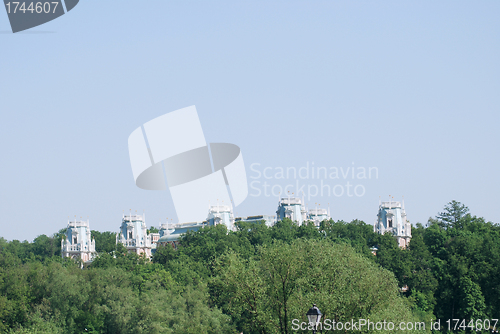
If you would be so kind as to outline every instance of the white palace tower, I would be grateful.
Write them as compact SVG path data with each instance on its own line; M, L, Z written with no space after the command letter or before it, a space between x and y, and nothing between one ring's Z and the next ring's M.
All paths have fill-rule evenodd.
M304 204L304 201L299 198L295 197L290 197L286 198L281 198L278 204L278 207L276 212L276 216L277 222L285 218L290 219L295 222L300 226L303 222L307 221L307 211Z
M93 260L95 253L95 240L91 238L91 234L88 221L77 221L75 217L75 221L68 221L68 224L66 234L66 238L61 240L61 253L62 257L70 257L73 259L79 259L85 263Z
M147 258L150 258L152 254L152 246L151 237L148 236L145 220L143 215L131 214L122 216L122 223L120 227L120 231L116 237L116 243L122 243L129 252L134 252L138 254L145 254Z
M403 206L401 203L390 200L389 202L379 202L379 209L374 226L374 232L381 234L388 232L397 238L398 245L402 248L406 248L410 242L411 236L411 224L407 219L403 200Z

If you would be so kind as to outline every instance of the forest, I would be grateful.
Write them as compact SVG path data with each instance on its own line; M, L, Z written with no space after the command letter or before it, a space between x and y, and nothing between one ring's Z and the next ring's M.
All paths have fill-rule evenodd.
M292 328L292 320L308 321L305 314L314 302L326 318L344 321L363 318L378 321L430 322L441 318L441 326L449 319L500 319L500 226L471 214L465 205L453 200L424 225L416 223L412 228L412 238L408 249L401 249L392 235L379 235L373 232L373 226L360 221L323 221L319 229L311 223L298 226L286 218L270 228L263 223L240 223L236 231L227 231L223 225L187 232L176 249L169 245L158 247L152 260L128 252L121 244L115 245L115 233L92 231L98 255L91 265L82 268L82 264L67 258L61 258L60 247L65 229L50 236L40 235L32 242L0 239L0 333L158 333L312 333ZM365 329L353 333L397 332ZM453 331L459 333L472 332L471 328L463 327ZM377 247L376 256L372 252L373 247ZM424 332L431 333L427 326Z

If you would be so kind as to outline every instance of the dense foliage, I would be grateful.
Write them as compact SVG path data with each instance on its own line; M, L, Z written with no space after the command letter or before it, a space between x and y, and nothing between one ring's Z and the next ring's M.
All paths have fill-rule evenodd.
M82 268L82 263L60 258L60 244L64 229L50 237L40 235L32 243L0 240L0 332L16 333L292 333L292 319L306 321L304 313L314 301L327 318L341 321L362 318L392 321L429 321L438 317L444 321L453 318L471 319L500 318L500 227L468 213L467 207L453 200L426 226L418 224L412 230L413 237L408 249L400 249L393 236L374 234L372 226L356 220L349 223L341 221L323 221L319 230L311 224L299 226L286 219L269 228L263 223L241 223L236 232L228 232L222 225L185 234L177 250L170 246L158 248L152 261L126 251L122 245L116 245L115 233L92 231L99 257L88 267ZM377 256L372 255L372 247L378 247Z

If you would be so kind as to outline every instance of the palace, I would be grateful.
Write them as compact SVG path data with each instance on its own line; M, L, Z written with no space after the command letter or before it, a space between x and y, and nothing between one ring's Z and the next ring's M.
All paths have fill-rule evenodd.
M397 239L398 245L402 248L406 248L410 242L411 236L411 224L407 219L404 204L403 205L399 202L388 201L390 202L379 202L379 209L376 220L374 224L374 232L381 234L388 232L392 234Z
M255 215L257 216L240 217L236 218L235 221L236 223L243 222L255 223L260 221L264 222L266 226L270 227L274 225L276 221L276 216L262 215Z
M68 221L68 223L65 237L61 241L61 257L69 257L73 259L79 259L84 263L91 262L95 255L95 240L91 238L91 234L88 221L77 221L75 217L75 221Z
M286 198L282 198L280 199L276 213L278 221L286 218L290 219L295 222L300 226L304 222L307 220L307 211L303 202L300 198L290 197Z
M116 235L116 243L122 243L128 251L144 255L149 258L155 253L157 245L164 245L168 244L176 248L182 235L188 231L195 231L206 226L225 225L228 231L236 231L236 224L243 222L254 222L263 221L269 228L286 217L300 226L311 221L318 229L323 221L331 219L330 209L318 208L307 210L303 199L295 197L280 198L275 216L261 215L234 218L232 206L220 205L209 206L206 220L202 222L187 222L172 224L160 224L159 233L149 233L145 221L145 215L131 214L122 216L122 221L119 231ZM399 246L403 248L407 247L411 238L411 225L407 218L403 203L392 201L386 202L380 202L377 218L374 225L374 232L381 234L389 232L396 238ZM68 257L79 259L84 262L91 262L95 255L95 241L91 237L88 221L76 221L68 223L66 238L61 241L61 253L63 257Z
M316 227L319 227L321 222L325 220L330 220L331 218L329 208L328 210L320 208L311 209L309 210L305 207L304 200L299 198L293 197L289 197L287 198L281 198L279 202L278 207L276 212L277 216L277 221L287 218L297 223L299 226L309 221L313 222Z
M116 243L122 243L129 252L134 252L138 254L144 254L148 257L151 257L153 245L152 238L153 236L148 234L144 216L131 214L129 215L123 215L119 233L116 234ZM157 239L155 235L155 240L159 240L159 234Z
M320 227L321 222L325 220L329 220L331 219L330 214L330 210L320 208L317 208L309 210L308 216L308 220L313 222L316 227Z
M208 214L207 219L204 223L209 226L213 226L223 224L227 227L228 230L234 230L235 228L234 224L235 220L231 206L221 205L217 205L215 206L210 206Z
M205 222L200 223L196 222L192 222L188 223L166 224L161 224L160 233L159 232L160 237L157 244L160 245L164 245L169 244L175 248L178 246L181 235L185 233L190 230L195 231L206 226Z

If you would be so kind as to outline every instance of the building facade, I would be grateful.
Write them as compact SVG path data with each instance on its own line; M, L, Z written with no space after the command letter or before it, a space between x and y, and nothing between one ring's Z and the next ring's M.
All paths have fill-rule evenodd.
M276 213L277 221L279 221L285 218L290 219L295 222L300 226L303 222L307 220L307 211L303 202L300 198L289 197L287 198L282 198L280 199Z
M329 209L327 209L317 208L309 210L308 216L308 220L313 222L316 227L319 227L322 221L326 220L330 220L331 218Z
M206 221L207 226L213 226L223 224L227 227L228 231L234 231L235 228L234 225L235 220L231 206L223 205L216 205L214 206L210 206L209 209Z
M131 214L122 216L122 223L120 227L120 231L116 237L116 243L122 243L129 252L134 252L138 254L145 254L146 257L151 257L152 253L152 245L151 238L148 234L144 216L140 215L133 215Z
M257 222L262 221L264 222L266 226L270 227L274 225L276 221L276 217L275 216L263 215L259 215L255 216L241 217L235 218L235 222L236 224L240 222L248 222L253 223Z
M175 230L174 225L172 224L166 223L160 225L159 236L160 236L157 244L160 246L161 245L166 246L164 245L169 245L175 248L177 248L179 242L180 236L180 234L174 234Z
M391 233L397 239L398 245L402 248L406 248L411 240L411 225L407 218L403 202L402 206L400 202L391 201L387 202L381 202L379 205L379 209L374 226L374 230L376 233L383 234L387 232Z
M159 239L157 243L159 245L169 245L175 248L177 248L182 235L190 230L195 231L206 226L206 222L200 223L196 222L192 222L192 223L162 224L161 225L159 233Z
M69 257L73 259L79 259L84 263L92 261L95 255L95 240L91 238L91 234L88 221L77 221L76 219L73 221L68 221L66 237L61 240L61 253L62 257Z

